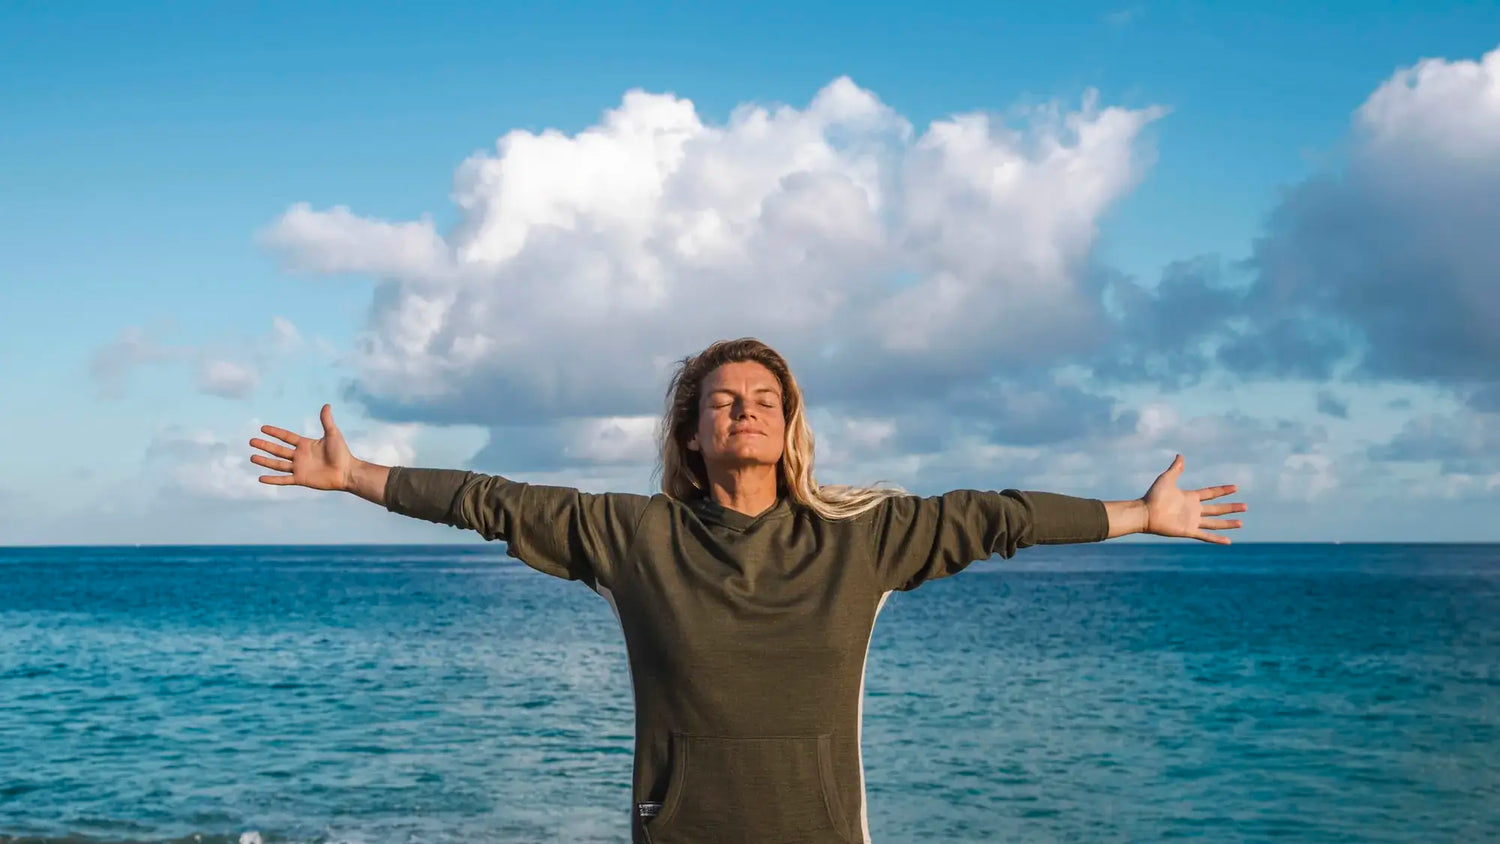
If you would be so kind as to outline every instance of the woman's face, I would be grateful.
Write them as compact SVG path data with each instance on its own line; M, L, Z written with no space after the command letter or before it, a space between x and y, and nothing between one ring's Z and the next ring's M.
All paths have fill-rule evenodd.
M756 465L775 465L783 454L785 423L781 386L774 374L759 362L732 362L717 368L704 377L701 385L698 428L686 447L701 452L710 473Z

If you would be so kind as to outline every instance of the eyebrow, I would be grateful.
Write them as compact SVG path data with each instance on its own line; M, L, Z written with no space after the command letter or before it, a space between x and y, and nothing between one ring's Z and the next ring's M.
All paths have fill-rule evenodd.
M726 393L732 395L739 395L735 390L728 388L719 388L709 391L708 395L712 395L720 393ZM777 389L769 387L760 387L752 390L752 393L758 393L769 392L779 396L780 394Z

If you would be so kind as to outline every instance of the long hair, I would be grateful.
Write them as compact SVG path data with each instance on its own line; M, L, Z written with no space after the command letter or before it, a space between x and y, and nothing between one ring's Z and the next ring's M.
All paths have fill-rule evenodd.
M657 431L660 453L661 490L668 496L684 501L706 496L710 485L702 453L688 449L686 444L698 429L702 380L722 364L754 361L766 367L780 381L786 435L777 468L777 491L828 520L848 519L867 511L887 497L906 494L900 487L821 485L813 478L814 438L804 413L802 393L783 356L756 338L717 341L698 354L681 359L667 389L666 410Z

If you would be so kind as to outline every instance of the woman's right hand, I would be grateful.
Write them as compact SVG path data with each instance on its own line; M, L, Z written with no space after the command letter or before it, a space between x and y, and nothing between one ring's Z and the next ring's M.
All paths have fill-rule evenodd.
M272 455L252 454L250 459L254 463L286 474L259 476L259 482L275 485L298 485L320 490L349 491L352 472L358 461L352 456L342 435L333 421L330 404L325 404L320 413L325 436L318 439L308 438L274 426L262 425L261 431L286 442L290 447L253 437L248 443Z

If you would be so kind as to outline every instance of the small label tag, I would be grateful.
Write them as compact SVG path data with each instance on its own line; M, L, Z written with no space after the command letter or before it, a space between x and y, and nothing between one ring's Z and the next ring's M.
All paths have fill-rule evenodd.
M660 811L663 805L661 802L641 802L636 804L636 813L639 818L648 818L655 817Z

